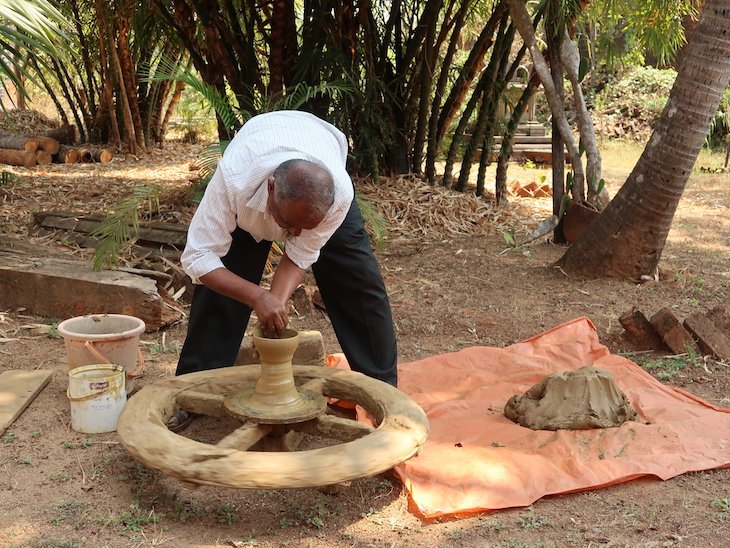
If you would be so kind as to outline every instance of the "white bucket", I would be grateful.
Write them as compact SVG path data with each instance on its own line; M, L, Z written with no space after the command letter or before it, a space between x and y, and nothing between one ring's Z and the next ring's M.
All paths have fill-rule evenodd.
M125 369L127 394L131 393L134 386L134 379L142 374L144 365L138 339L145 329L144 321L133 316L118 314L94 314L76 317L62 321L58 326L58 331L64 340L69 371L84 365L105 364L121 365Z
M67 391L67 395L70 402L71 420L71 425L74 430L81 433L99 433L112 432L116 430L119 416L127 400L124 371L120 365L94 364L75 368L69 372L69 385Z

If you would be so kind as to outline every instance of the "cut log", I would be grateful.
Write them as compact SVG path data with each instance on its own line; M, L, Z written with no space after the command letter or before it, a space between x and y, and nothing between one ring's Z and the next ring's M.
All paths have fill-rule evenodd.
M168 306L158 292L156 282L152 279L123 272L104 270L96 272L92 270L89 262L85 261L38 256L0 248L0 310L24 308L30 313L59 319L94 313L116 313L132 315L145 321L147 330L153 330L180 319L181 314Z
M39 148L44 150L48 152L52 155L57 153L60 147L60 143L55 139L51 137L40 135L34 135L30 137L36 140L39 144Z
M43 135L57 140L62 145L71 145L75 144L77 137L77 133L76 126L72 125L62 125L57 128L43 132Z
M92 151L89 147L81 147L78 149L79 157L79 162L90 163L94 161Z
M73 164L78 163L80 156L77 148L61 145L59 149L58 153L53 156L54 162L58 163Z
M107 163L113 159L113 150L106 148L100 149L92 149L92 157L94 161L102 163Z
M43 150L39 150L35 152L36 160L37 165L47 165L53 163L53 157L51 153L47 151Z
M0 163L10 165L28 167L32 167L36 165L36 153L22 150L4 148L0 148Z
M33 138L9 133L0 133L0 148L26 151L27 152L36 152L40 145L38 140Z
M726 336L730 338L730 314L725 306L718 306L708 311L707 316L719 330L723 332Z
M81 147L78 149L80 162L89 163L95 162L106 163L113 159L113 153L112 149L104 148Z

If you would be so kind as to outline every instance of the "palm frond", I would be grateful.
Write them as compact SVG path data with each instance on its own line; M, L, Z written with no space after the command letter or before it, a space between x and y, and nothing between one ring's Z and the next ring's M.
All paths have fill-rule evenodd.
M226 97L222 96L214 87L206 83L189 69L187 65L181 64L162 55L155 67L148 66L143 69L140 80L149 83L168 80L185 83L189 87L198 92L205 101L214 109L226 128L230 131L241 126L243 122Z
M70 42L67 19L49 0L36 0L32 2L20 0L0 0L0 46L4 53L0 66L0 76L3 80L3 89L5 77L11 80L18 91L27 97L23 80L25 78L39 86L41 85L34 79L33 72L26 69L27 61L31 56L38 58L39 54L46 54L57 59L62 59L71 48L67 47Z
M123 246L134 241L139 233L140 208L146 203L150 212L159 207L158 198L163 187L157 185L142 184L135 187L132 194L116 204L111 212L105 219L89 236L99 239L99 245L96 249L93 259L93 269L97 270L117 264L119 252Z
M352 84L343 80L326 82L313 86L301 82L296 85L293 90L289 90L285 96L276 97L268 101L267 108L261 109L265 111L282 110L296 110L312 99L318 96L328 96L335 99L339 99L344 95L355 93L356 89Z

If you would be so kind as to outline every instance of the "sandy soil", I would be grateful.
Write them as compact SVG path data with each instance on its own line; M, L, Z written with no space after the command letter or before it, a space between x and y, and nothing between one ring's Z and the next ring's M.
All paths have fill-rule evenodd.
M207 487L193 490L134 461L119 443L116 434L84 435L71 430L64 349L52 326L61 319L32 316L23 311L0 311L0 370L46 368L55 371L50 383L0 438L0 545L17 547L178 546L408 547L537 546L723 546L730 537L730 469L685 474L667 481L643 479L600 490L547 497L526 508L516 508L459 520L424 523L409 513L404 487L388 474L349 482L334 496L315 490L241 490ZM649 315L668 305L680 317L721 304L730 298L730 175L698 172L692 176L678 213L661 264L662 280L639 285L618 281L571 279L551 266L565 248L542 241L525 248L509 249L501 233L525 234L549 208L549 198L513 200L511 212L501 217L500 224L482 223L480 233L395 236L378 253L391 297L403 363L476 345L506 346L578 316L588 316L612 352L632 352L617 318L634 305ZM166 185L168 197L184 196L191 176L188 167L196 148L172 144L144 159L118 159L107 165L50 166L31 170L13 169L16 178L0 190L0 233L31 237L40 245L58 245L63 235L32 237L31 212L60 204L78 211L99 212L125 195L134 183L154 182ZM730 364L701 358L671 369L648 354L628 354L658 378L721 407L730 407ZM162 331L144 334L141 346L148 368L140 386L172 375L185 330L185 320ZM613 190L624 180L639 152L628 148L606 156L605 176ZM340 350L325 314L320 311L292 322L295 328L321 330L329 353ZM191 211L174 198L162 207L164 219L186 221ZM534 179L548 172L514 167L511 178ZM188 436L205 435L205 421L193 425ZM88 257L88 251L64 247L66 251Z

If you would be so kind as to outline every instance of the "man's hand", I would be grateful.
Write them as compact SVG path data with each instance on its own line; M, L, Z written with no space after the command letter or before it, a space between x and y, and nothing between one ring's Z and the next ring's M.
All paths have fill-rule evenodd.
M268 290L262 289L258 297L254 300L253 307L256 313L257 317L263 328L265 334L273 333L279 338L288 324L288 316L287 307L280 300Z

